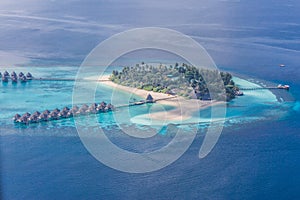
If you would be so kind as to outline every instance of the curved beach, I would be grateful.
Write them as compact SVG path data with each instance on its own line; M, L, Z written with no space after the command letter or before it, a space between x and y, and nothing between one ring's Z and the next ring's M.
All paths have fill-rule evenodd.
M165 110L158 112L152 112L139 116L139 118L147 118L154 121L158 120L161 121L176 122L188 119L192 117L194 112L198 111L217 104L224 104L227 102L211 101L203 101L195 99L187 99L183 97L162 93L155 92L151 91L146 91L146 90L129 87L117 84L109 80L109 76L103 76L98 80L103 84L115 89L124 91L138 96L145 100L149 93L157 103L163 105L173 106L175 108L170 110Z
M199 111L204 110L212 106L221 106L226 104L229 102L208 101L204 101L193 99L186 99L180 96L174 96L167 94L144 90L120 85L113 82L109 80L109 76L102 76L99 80L105 85L115 89L136 95L144 99L146 98L148 94L151 94L154 100L161 99L166 99L157 101L157 106L164 105L175 107L173 109L167 110L161 106L161 109L152 112L150 108L149 113L136 116L130 119L131 122L139 124L148 125L158 125L170 123L179 123L183 121L190 123L195 123L209 121L209 122L214 121L219 119L209 119L203 118L199 119ZM271 91L267 90L257 90L253 91L244 91L245 96L234 99L231 103L238 106L247 107L251 107L254 105L266 104L274 103L278 102L276 97ZM243 88L260 87L260 85L234 76L234 80L238 86L242 86ZM235 117L243 115L244 111L241 111L240 114L234 112L232 115L232 110L228 114L227 118Z

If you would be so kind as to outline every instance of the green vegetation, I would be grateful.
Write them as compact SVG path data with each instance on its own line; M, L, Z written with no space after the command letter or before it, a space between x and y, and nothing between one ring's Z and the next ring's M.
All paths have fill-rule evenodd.
M110 80L118 84L151 91L171 94L175 94L189 98L196 98L204 100L214 99L217 100L225 100L229 101L235 97L238 90L239 90L232 79L232 74L225 72L220 72L216 70L199 69L193 66L182 64L180 67L178 63L173 66L160 65L156 66L149 65L142 63L132 67L124 67L121 72L114 70L110 78Z

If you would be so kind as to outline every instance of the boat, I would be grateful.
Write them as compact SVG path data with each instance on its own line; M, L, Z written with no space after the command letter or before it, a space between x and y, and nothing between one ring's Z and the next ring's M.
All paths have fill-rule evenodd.
M241 91L236 91L235 94L237 96L243 96L245 94Z
M140 101L138 102L134 102L134 105L141 105L145 103L146 102Z
M282 89L284 89L289 90L290 86L289 85L285 85L279 84L277 87L277 88Z
M285 67L285 65L284 64L280 64L279 67Z

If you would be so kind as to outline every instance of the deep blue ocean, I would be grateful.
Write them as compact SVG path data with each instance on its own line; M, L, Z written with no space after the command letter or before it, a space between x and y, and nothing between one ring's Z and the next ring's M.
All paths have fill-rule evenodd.
M220 69L232 72L236 76L264 84L290 84L290 92L274 93L283 99L276 103L264 99L257 102L246 95L228 104L227 120L220 138L210 155L200 160L198 154L205 135L206 127L200 125L196 138L183 156L170 165L158 171L139 174L121 172L106 166L94 158L85 148L78 135L72 119L49 122L27 127L16 125L10 121L14 113L32 112L39 110L59 108L72 105L72 91L74 83L70 81L34 81L23 84L0 83L0 101L1 199L275 199L300 199L300 59L300 25L299 4L296 0L282 1L271 0L263 1L229 1L194 2L190 1L185 4L168 2L155 4L134 2L126 4L114 0L112 5L97 6L93 0L88 7L85 2L72 3L68 1L57 3L58 13L65 11L66 15L83 16L90 20L101 19L97 23L113 24L118 27L109 31L87 25L78 32L74 32L76 24L64 27L63 22L39 20L34 28L19 27L24 35L7 25L5 31L0 30L1 51L28 49L26 56L32 60L26 64L20 64L15 67L3 65L0 70L31 72L38 77L49 77L74 78L78 68L85 55L99 42L113 34L129 28L147 26L158 26L172 28L191 36L206 48ZM163 134L163 129L157 136L146 143L126 137L115 126L112 112L97 116L100 124L113 142L131 151L145 151L155 149L168 143L173 136ZM53 17L53 9L48 1L28 8L35 16L41 14L45 18ZM98 87L96 94L97 99L109 102L112 91L106 87ZM142 106L142 110L131 110L132 117L136 116L150 108ZM121 18L116 14L126 12L129 16ZM210 109L201 112L204 117L209 116ZM38 34L46 27L50 28L50 32ZM72 52L64 57L59 54L67 51ZM127 98L129 94L121 93L120 98ZM285 68L280 68L278 64L286 64ZM24 18L30 22L38 19ZM61 37L68 32L68 37ZM7 4L7 10L12 8ZM0 19L3 23L8 21Z

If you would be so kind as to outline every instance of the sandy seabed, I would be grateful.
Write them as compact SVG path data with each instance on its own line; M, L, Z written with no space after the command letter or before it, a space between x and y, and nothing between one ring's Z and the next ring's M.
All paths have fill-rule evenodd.
M150 94L157 103L162 105L166 105L173 106L175 109L160 111L162 112L147 113L145 117L150 119L164 121L181 121L186 120L192 117L194 112L198 111L217 104L224 104L227 102L211 101L203 101L195 99L187 99L183 97L150 91L129 87L117 84L109 80L109 76L102 76L99 80L103 84L107 86L133 94L137 95L144 99ZM144 116L139 116L142 117Z

